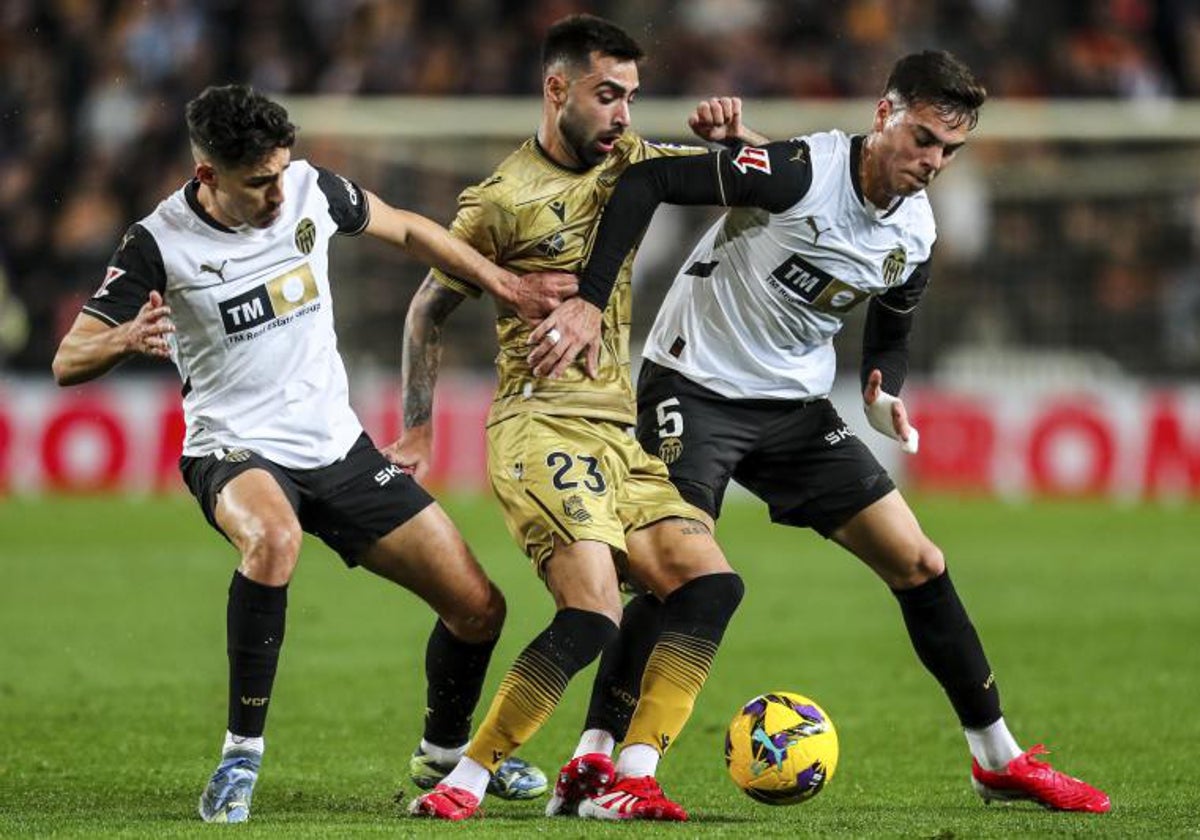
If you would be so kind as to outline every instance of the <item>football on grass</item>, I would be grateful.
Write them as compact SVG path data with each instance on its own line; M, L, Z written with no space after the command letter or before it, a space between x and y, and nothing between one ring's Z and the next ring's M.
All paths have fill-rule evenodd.
M757 696L742 706L728 727L725 745L725 761L731 777L741 790L757 801L773 805L789 805L805 801L816 795L834 775L839 753L837 733L829 716L815 701L802 695L779 691Z

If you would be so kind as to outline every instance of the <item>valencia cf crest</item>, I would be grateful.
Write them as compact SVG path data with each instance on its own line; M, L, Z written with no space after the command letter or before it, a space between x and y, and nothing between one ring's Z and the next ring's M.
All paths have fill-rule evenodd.
M883 262L882 275L885 284L890 287L898 283L903 275L907 260L906 252L902 246L895 246Z
M576 494L568 497L563 500L563 510L565 515L574 522L581 524L591 521L592 517L590 513L586 508L582 497Z
M681 456L683 449L682 441L677 437L667 437L660 443L659 456L660 460L665 464L669 465L675 462Z
M301 253L306 255L310 253L314 247L316 235L316 226L312 219L305 217L297 224L295 232L295 245Z

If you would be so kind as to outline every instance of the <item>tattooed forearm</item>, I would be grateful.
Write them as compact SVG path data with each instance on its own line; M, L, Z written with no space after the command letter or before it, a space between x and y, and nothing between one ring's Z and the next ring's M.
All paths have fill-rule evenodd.
M432 418L433 400L442 350L442 327L449 315L463 301L464 296L440 284L428 275L415 295L406 317L404 334L402 367L404 426L405 430L428 424Z

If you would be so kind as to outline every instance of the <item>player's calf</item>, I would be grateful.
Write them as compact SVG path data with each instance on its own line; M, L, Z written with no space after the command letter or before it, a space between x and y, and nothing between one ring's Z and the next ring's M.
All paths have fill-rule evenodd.
M642 693L625 738L626 745L648 745L661 754L672 744L690 717L696 698L705 682L725 630L744 594L744 583L735 572L702 575L681 586L665 599L662 631L647 661L642 683ZM653 767L644 767L639 775L653 773Z

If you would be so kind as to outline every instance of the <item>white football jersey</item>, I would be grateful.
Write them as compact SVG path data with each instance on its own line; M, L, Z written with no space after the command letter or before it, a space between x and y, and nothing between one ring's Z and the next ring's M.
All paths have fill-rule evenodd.
M799 200L779 212L743 207L732 208L700 240L674 280L649 335L644 353L647 358L729 398L809 399L826 396L832 387L836 366L832 339L841 328L845 314L871 297L899 289L930 257L936 234L932 210L923 190L884 209L875 208L860 194L857 170L862 140L834 130L760 148L746 147L731 160L742 180L790 178L794 181L803 156L807 154L812 183L796 188ZM905 296L890 306L904 312Z
M186 421L185 455L198 456L245 448L286 467L307 469L325 466L343 457L363 430L349 403L347 377L337 348L328 270L328 244L335 233L358 234L369 221L366 197L356 184L298 159L284 171L281 216L266 229L224 227L205 212L196 198L198 182L186 184L127 232L97 293L84 305L84 311L114 325L133 319L152 288L162 292L175 326L172 356L183 381L183 404Z

